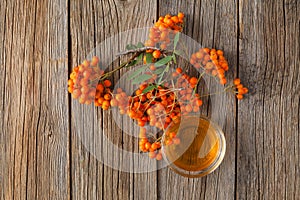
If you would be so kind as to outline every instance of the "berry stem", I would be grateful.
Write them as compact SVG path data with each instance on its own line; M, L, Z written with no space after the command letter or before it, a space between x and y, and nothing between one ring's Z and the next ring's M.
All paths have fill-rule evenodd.
M157 50L162 52L165 51L161 49L156 47L147 47L149 46L135 49L122 52L118 53L116 56L126 55L132 53L143 53L148 50Z

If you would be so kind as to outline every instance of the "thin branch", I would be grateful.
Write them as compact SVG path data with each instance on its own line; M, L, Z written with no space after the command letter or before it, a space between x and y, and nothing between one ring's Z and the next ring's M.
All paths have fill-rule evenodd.
M126 55L132 53L140 53L144 52L148 50L158 50L162 52L165 51L161 49L156 47L141 47L143 48L139 48L126 51L118 53L116 56Z

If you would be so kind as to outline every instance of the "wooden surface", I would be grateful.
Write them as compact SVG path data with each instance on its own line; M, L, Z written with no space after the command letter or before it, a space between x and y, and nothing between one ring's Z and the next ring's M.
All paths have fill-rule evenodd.
M0 199L169 199L300 199L300 105L300 2L296 0L251 1L215 0L188 1L178 0L151 0L147 1L129 0L88 0L56 0L48 1L28 0L24 1L10 0L1 0L0 5L0 129ZM134 28L151 26L158 16L181 11L187 14L185 33L205 46L223 49L231 66L230 77L240 76L250 92L246 99L237 103L233 97L228 96L230 103L226 104L226 125L224 129L227 145L227 151L223 163L214 173L204 178L194 179L183 178L167 168L155 172L139 174L120 172L104 165L86 150L75 130L76 121L73 115L77 106L67 93L66 82L72 66L77 65L100 42L116 33ZM114 142L130 150L136 150L137 142L128 135L124 135L111 121L111 115L99 111L93 114L109 132L109 136ZM98 124L93 122L94 132L98 131ZM119 74L113 80L118 80Z

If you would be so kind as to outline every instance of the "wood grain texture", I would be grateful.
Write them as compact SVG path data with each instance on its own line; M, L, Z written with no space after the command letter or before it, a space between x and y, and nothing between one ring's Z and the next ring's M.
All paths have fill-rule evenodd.
M241 1L239 5L240 18L239 23L239 73L241 77L249 87L251 92L248 98L238 104L238 113L237 164L238 168L237 181L237 199L244 199L252 198L259 199L300 199L299 190L300 183L299 176L299 166L300 162L299 157L299 131L299 90L300 86L299 77L299 45L300 41L299 32L300 26L299 15L300 5L298 1Z
M24 1L10 0L1 0L0 6L0 200L20 199L193 199L300 199L300 125L300 4L298 0L267 0L263 1L207 0L194 1L172 0L152 0L148 1L134 0L73 0L64 1L60 0L47 1L29 0ZM101 141L101 129L105 130L107 137L116 145L128 151L138 152L138 141L120 129L112 119L113 111L103 112L90 106L81 106L67 95L66 81L71 68L81 63L100 42L120 32L140 27L150 27L159 15L175 14L179 11L186 13L186 25L183 32L205 46L223 49L231 67L229 74L231 78L238 76L243 80L243 84L249 87L250 93L243 101L238 102L228 93L228 101L223 108L226 113L224 130L227 143L227 151L223 162L217 170L209 176L198 179L183 178L167 168L154 172L141 174L122 172L104 165L96 157L90 149L112 158L113 162L122 165L125 158L96 142ZM116 39L117 44L114 51L120 51L125 48L120 41L134 39L132 34L125 37ZM109 55L112 51L109 47L93 53ZM126 71L124 70L114 76L112 80L115 84ZM119 65L122 60L115 60L111 68ZM134 132L135 128L127 124L123 126ZM126 161L132 164L142 162L133 160ZM92 141L87 146L85 141Z
M51 2L35 1L1 1L1 93L1 138L0 142L1 148L1 157L0 199L70 199L69 186L70 177L68 172L69 160L68 155L69 143L68 136L69 132L68 125L68 104L65 84L67 73L67 42L64 37L67 23L66 2L56 0Z
M100 42L120 32L129 30L135 28L141 28L151 26L156 17L156 2L153 0L145 2L134 0L128 1L111 0L107 1L91 1L86 3L85 1L71 1L70 9L71 19L72 66L80 64L85 57L98 46ZM142 174L134 174L118 171L102 164L97 160L97 156L93 157L89 152L92 148L90 143L87 148L82 145L79 137L78 122L72 117L72 161L71 165L72 171L72 195L74 199L156 199L156 187L150 188L150 185L156 185L156 173ZM101 113L101 109L93 109L89 111L84 110L82 115L86 115L88 119L93 120L93 124L87 122L83 129L86 130L82 139L87 140L87 134L91 134L95 138L100 135L102 128L107 134L108 139L121 148L131 151L136 151L138 148L138 142L118 128L113 119L111 111ZM113 159L123 156L106 148L103 144L100 148L104 157L110 157ZM111 50L118 52L124 51L125 48L117 45L120 41L115 41L113 45L116 49ZM94 52L99 56L108 53L113 46L109 46L101 52ZM122 73L113 77L112 81L117 82ZM116 60L111 68L119 66L119 60ZM80 106L72 103L72 104L72 108ZM121 164L122 160L117 160L113 161ZM124 161L132 163L134 161ZM125 38L116 38L118 40ZM72 116L77 114L73 112ZM101 144L94 144L100 146ZM114 60L115 58L109 58Z
M203 46L218 49L223 49L225 54L231 66L229 77L233 77L236 72L237 56L236 58L237 48L237 6L235 1L217 1L194 1L194 3L179 1L160 1L159 8L159 15L164 15L168 13L175 14L181 11L186 13L186 24L184 33L191 37ZM225 125L223 128L227 143L226 155L223 162L219 168L209 176L198 179L190 179L179 176L169 169L162 170L158 173L159 185L158 184L160 199L233 199L235 195L235 161L236 145L235 117L236 107L233 95L226 95L228 99L226 106L218 112L226 112ZM173 183L178 186L173 188Z

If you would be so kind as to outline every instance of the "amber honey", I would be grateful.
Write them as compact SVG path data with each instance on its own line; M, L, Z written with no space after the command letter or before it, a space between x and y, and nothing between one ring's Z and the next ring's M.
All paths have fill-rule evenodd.
M215 169L214 165L218 160L220 156L222 149L225 151L224 145L220 137L219 129L206 118L192 117L188 117L180 121L182 122L171 126L168 130L168 132L176 132L181 142L179 145L175 145L175 144L164 147L164 154L168 161L172 163L171 168L175 168L175 171L188 172L203 172Z

